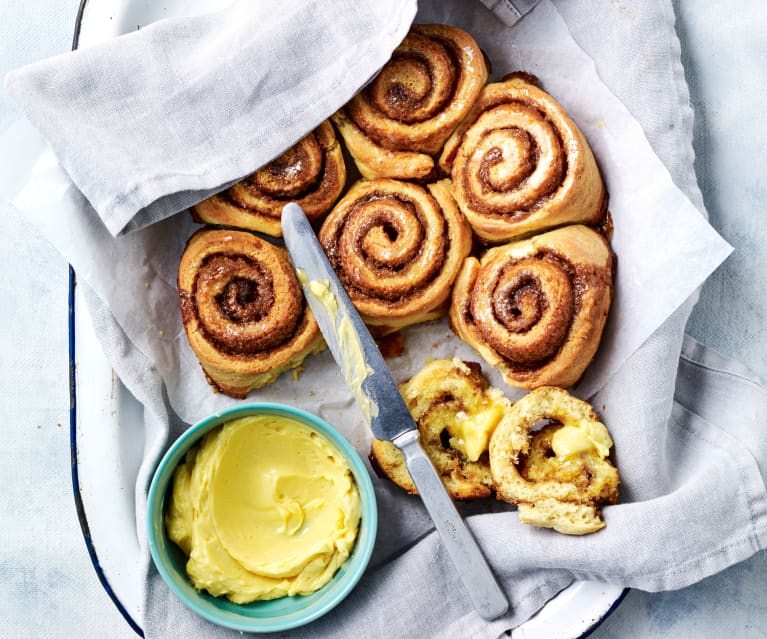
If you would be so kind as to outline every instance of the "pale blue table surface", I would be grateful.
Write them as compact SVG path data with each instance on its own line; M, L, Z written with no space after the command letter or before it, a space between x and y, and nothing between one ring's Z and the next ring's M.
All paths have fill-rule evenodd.
M70 479L68 393L67 264L50 245L36 236L16 212L0 203L0 299L7 300L0 315L0 413L6 438L0 457L0 638L135 637L102 589L88 559L74 509ZM767 120L764 116L767 80L767 13L761 0L720 1L675 0L677 23L695 116L696 170L712 223L737 250L707 283L687 329L693 336L750 366L763 379L767 379L767 343L764 326L767 315L767 180ZM681 591L651 594L632 590L621 605L591 636L595 638L728 637L733 639L767 637L767 554L763 551L747 561ZM31 61L69 50L78 0L0 0L0 74ZM0 130L18 117L8 97L0 90ZM61 605L62 592L78 592L77 606Z

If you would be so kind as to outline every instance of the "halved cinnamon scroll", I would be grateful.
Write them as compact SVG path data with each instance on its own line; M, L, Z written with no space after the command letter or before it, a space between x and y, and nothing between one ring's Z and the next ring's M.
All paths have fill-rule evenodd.
M500 390L490 386L482 374L479 364L455 359L433 359L399 388L417 425L421 443L434 465L450 495L455 499L476 499L490 496L494 493L487 452L490 435L512 405ZM402 453L390 441L374 440L372 445L371 460L378 471L409 493L415 494L417 490L407 470Z
M597 351L611 302L613 281L613 255L604 237L584 225L571 225L516 242L489 249L481 258L467 257L455 282L449 317L454 331L477 350L489 364L498 368L506 382L511 386L530 389L545 385L569 387L578 381Z
M325 344L317 324L306 303L286 251L247 232L206 228L197 231L189 240L179 263L178 284L181 313L189 342L212 386L231 397L244 398L251 389L259 388L274 381L282 372L299 366L307 355L324 350Z
M447 180L424 186L388 179L361 180L354 184L325 220L319 232L319 239L334 269L364 321L379 335L416 323L438 318L446 313L452 285L461 264L471 249L471 230L455 204Z
M482 52L471 36L462 30L448 25L427 24L414 26L375 79L343 108L334 115L333 119L361 173L366 178L385 177L426 180L435 178L435 157L458 123L468 112L487 78L487 69Z
M613 443L610 435L589 404L556 387L540 387L516 402L492 434L489 449L489 462L499 498L517 504L520 522L542 527L549 527L566 534L582 535L594 532L604 527L600 512L601 506L615 503L618 498L619 474L608 458ZM540 422L547 422L541 429L535 430Z
M281 220L282 207L289 202L298 202L311 222L318 222L333 206L343 190L346 180L346 170L341 147L329 122L325 120L320 126L276 159L223 192L213 196L194 206L192 211L196 221L256 231L276 237L282 237Z
M592 152L584 136L562 107L547 93L532 82L533 77L525 74L513 75L507 80L485 86L472 109L447 141L440 159L440 165L452 178L456 200L477 235L488 243L500 243L565 224L578 223L593 225L600 221L606 209L606 192Z

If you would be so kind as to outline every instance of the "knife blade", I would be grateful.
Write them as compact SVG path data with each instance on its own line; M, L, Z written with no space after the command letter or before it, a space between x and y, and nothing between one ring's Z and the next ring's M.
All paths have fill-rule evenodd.
M410 475L443 543L459 573L477 612L485 619L491 620L505 613L510 606L479 547L457 510L432 464L419 442L417 427L376 344L334 271L300 206L291 203L284 208L282 214L283 237L306 298L329 348L376 438L389 440L402 451Z

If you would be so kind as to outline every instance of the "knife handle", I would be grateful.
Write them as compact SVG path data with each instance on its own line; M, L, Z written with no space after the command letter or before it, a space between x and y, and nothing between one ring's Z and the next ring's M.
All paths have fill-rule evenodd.
M492 620L505 613L509 607L508 601L491 570L476 541L458 512L435 469L419 442L417 430L411 430L397 437L393 442L404 454L406 465L422 500L461 578L476 609L483 619Z

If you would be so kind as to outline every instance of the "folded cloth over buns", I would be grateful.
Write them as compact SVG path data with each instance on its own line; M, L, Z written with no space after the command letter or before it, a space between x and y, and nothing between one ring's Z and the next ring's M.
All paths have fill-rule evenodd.
M405 36L416 9L415 0L372 1L336 0L329 5L319 0L283 3L276 12L273 3L238 0L217 13L164 21L123 37L118 47L107 44L85 48L59 58L48 59L9 75L5 84L32 123L44 134L63 166L113 235L155 222L196 203L245 177L296 143L346 101L385 63L392 51ZM216 108L200 109L206 99ZM211 2L211 8L228 4Z
M606 528L586 538L567 538L552 531L524 528L507 508L467 510L467 520L512 602L509 614L489 624L477 616L417 497L407 495L382 480L375 483L382 525L371 567L348 599L329 614L294 634L303 637L495 637L526 620L557 592L577 579L590 579L654 591L683 587L745 558L767 545L767 496L764 483L767 454L760 426L767 400L764 388L738 366L685 339L683 330L702 280L728 255L729 248L706 223L692 165L692 118L669 1L657 0L630 7L604 0L543 1L511 29L478 2L421 0L417 21L455 24L471 32L493 63L492 82L517 68L536 74L582 129L603 172L615 224L613 247L618 256L614 303L599 354L573 393L590 401L612 434L622 481L621 501L604 509ZM144 406L145 459L137 478L137 529L147 567L141 624L147 637L236 637L240 634L213 627L179 604L151 565L144 535L145 491L157 458L186 425L237 401L212 395L183 335L175 285L179 257L195 226L188 215L175 215L146 226L193 198L248 174L309 132L363 86L405 35L413 15L414 3L356 3L337 0L302 4L236 3L220 14L166 22L101 47L22 70L8 81L12 92L49 140L58 158L80 189L72 185L43 146L40 162L29 144L29 131L15 131L16 164L36 167L31 181L12 192L13 201L73 265L104 351L123 383ZM297 382L282 378L251 399L287 402L313 411L340 428L363 454L369 449L370 435L328 353L310 358ZM442 322L405 329L406 354L389 362L399 382L421 368L427 355L477 358ZM133 175L146 199L132 200L130 184L115 180L114 151L72 136L88 128L120 140L118 150L154 141L169 172L159 171L153 149L127 149L147 156L146 171ZM147 115L141 123L119 119L140 102L173 97L174 79L202 90L187 92L178 112L200 120L175 141L176 125ZM227 147L236 135L249 136L246 119L223 123L236 95L263 111L253 121L263 135L258 151L246 140ZM105 180L91 194L72 168L87 147L92 177ZM105 119L64 121L72 112L67 99ZM252 65L257 51L270 62L242 76L241 53ZM201 53L220 39L226 42L227 61ZM131 101L107 102L125 82L131 83ZM284 66L294 92L276 93ZM172 172L178 187L152 190ZM71 130L51 134L45 119ZM483 367L495 386L503 386L496 371Z

